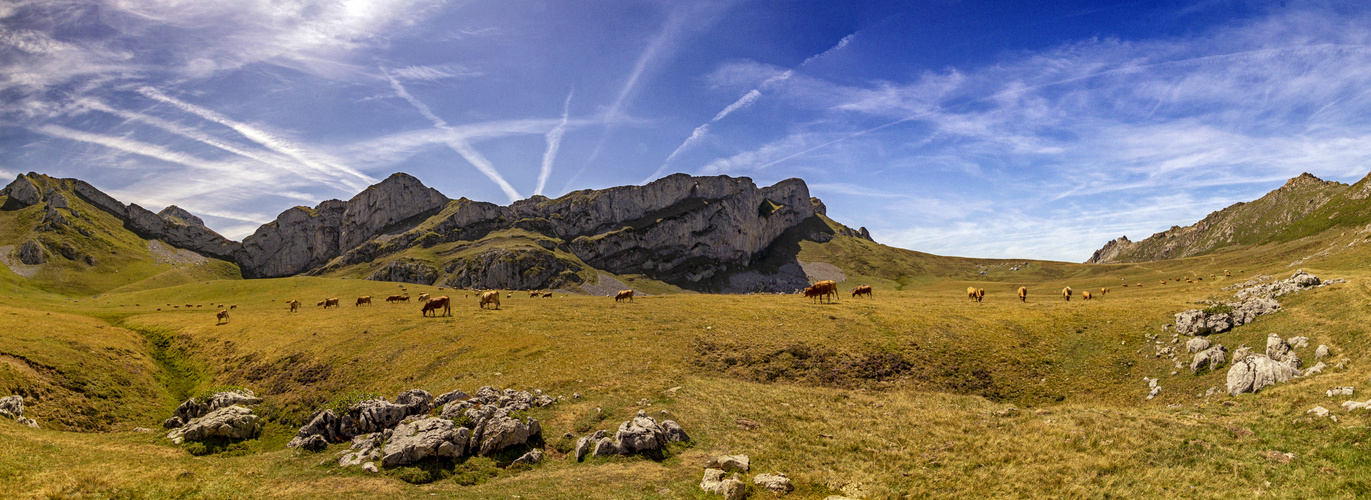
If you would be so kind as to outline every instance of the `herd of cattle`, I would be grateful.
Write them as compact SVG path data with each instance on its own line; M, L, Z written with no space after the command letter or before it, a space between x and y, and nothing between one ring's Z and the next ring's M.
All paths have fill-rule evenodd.
M822 303L826 300L831 303L835 301L838 294L838 286L834 280L823 280L814 283L803 290L803 296ZM420 293L416 300L422 303L421 314L427 317L431 311L436 318L440 309L445 316L451 316L451 298L447 296L430 297L429 293ZM478 306L483 309L490 306L498 310L500 306L500 291L496 290L486 291L476 290L479 299ZM853 298L861 297L874 298L872 286L863 284L852 289L851 294ZM986 292L983 288L969 287L965 290L969 299L978 303L982 301ZM635 294L633 289L618 291L614 296L616 302L625 300L632 301ZM226 324L229 320L229 310L238 307L234 305L217 312L217 324ZM340 306L340 298L328 298L315 304L326 309ZM387 303L410 302L410 295L391 295L386 298ZM1017 295L1021 302L1027 302L1028 289L1025 285L1017 289ZM355 306L372 305L372 296L363 296L356 299ZM1066 286L1060 292L1065 301L1070 301L1074 293L1072 287ZM553 292L530 291L530 298L553 297ZM1202 277L1191 278L1186 276L1182 278L1172 278L1172 281L1191 283L1203 281ZM301 304L299 300L288 300L289 312L298 312ZM1095 295L1088 291L1082 291L1080 295L1083 300L1091 300ZM1111 292L1111 287L1102 287L1098 294L1102 296ZM1230 271L1224 270L1224 276L1231 276ZM1169 280L1160 280L1161 284L1166 285ZM1142 287L1143 283L1135 283L1134 287ZM1126 282L1122 287L1130 287ZM507 297L512 297L512 291ZM1214 278L1214 274L1208 276Z

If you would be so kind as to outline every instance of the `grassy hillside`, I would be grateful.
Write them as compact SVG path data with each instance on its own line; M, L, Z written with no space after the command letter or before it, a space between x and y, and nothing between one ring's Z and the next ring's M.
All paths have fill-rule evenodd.
M186 252L146 240L126 229L120 219L88 203L73 192L69 181L42 175L31 175L30 179L40 192L54 191L63 197L68 208L52 208L61 223L52 223L45 202L21 208L6 196L0 196L0 253L0 281L12 283L17 287L67 295L91 295L145 281L135 287L164 286L202 280L211 277L238 277L237 265L197 256L191 259L177 256ZM48 251L47 263L34 266L23 265L15 249L28 240L40 242Z

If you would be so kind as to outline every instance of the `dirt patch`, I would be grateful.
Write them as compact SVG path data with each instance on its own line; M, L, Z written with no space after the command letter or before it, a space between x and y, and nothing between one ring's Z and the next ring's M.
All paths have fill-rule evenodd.
M799 262L807 278L812 282L827 280L838 282L846 281L846 275L841 269L834 265L823 262L815 262L809 263Z
M159 240L148 240L147 247L156 262L177 265L200 265L208 262L207 258L193 251L173 247Z
M598 282L594 284L582 284L581 289L590 296L613 296L619 291L631 288L630 286L606 274L599 274Z

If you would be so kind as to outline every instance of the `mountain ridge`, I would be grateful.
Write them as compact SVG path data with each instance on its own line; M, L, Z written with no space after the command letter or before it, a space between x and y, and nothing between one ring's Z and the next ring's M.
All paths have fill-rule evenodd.
M1371 194L1371 174L1352 185L1324 180L1305 172L1256 200L1236 203L1215 212L1188 226L1174 226L1140 241L1133 241L1124 236L1108 242L1084 262L1090 264L1145 262L1202 255L1229 248L1283 241L1309 235L1336 225L1353 227L1363 223Z

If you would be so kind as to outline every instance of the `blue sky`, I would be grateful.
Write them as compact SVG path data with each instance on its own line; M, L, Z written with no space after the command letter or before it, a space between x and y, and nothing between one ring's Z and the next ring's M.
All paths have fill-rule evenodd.
M215 3L195 0L19 1L0 3L0 175L33 171L87 180L120 199L156 210L173 203L203 216L211 227L237 240L291 206L350 196L395 171L409 172L445 194L504 204L536 194L556 197L572 190L641 183L672 173L747 176L764 185L800 176L841 223L868 227L879 242L946 255L1083 261L1104 242L1124 234L1136 240L1240 201L1255 199L1305 170L1325 179L1354 182L1371 171L1371 17L1362 2L972 2L633 1L249 0Z

